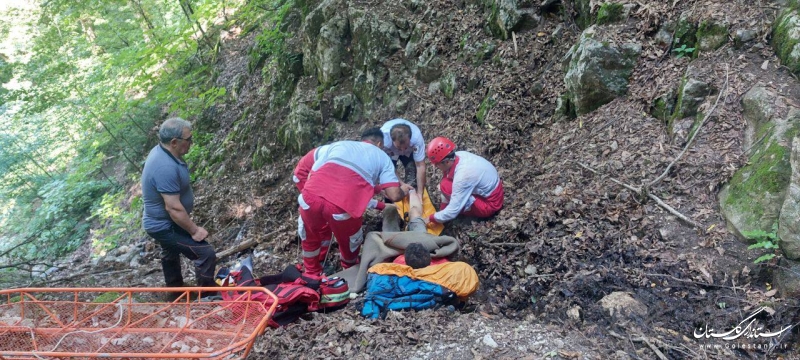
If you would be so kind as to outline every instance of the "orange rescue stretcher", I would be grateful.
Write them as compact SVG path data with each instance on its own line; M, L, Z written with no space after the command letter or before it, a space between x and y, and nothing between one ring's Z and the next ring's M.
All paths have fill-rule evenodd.
M29 288L0 290L0 359L30 359L35 360L48 358L69 359L103 358L150 359L177 358L186 359L245 359L250 352L257 337L263 333L278 304L277 296L262 287L233 287L224 289L238 294L234 300L218 301L193 300L203 291L217 291L221 288L201 287L186 287L178 290L184 293L174 302L161 301L166 292L175 292L176 288ZM263 301L263 294L267 294L269 301ZM257 294L261 301L250 299Z

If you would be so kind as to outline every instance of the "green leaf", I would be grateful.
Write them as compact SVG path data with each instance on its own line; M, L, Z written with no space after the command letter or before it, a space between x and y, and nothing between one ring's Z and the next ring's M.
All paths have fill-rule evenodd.
M776 255L774 254L766 254L761 256L754 261L755 264L773 259Z

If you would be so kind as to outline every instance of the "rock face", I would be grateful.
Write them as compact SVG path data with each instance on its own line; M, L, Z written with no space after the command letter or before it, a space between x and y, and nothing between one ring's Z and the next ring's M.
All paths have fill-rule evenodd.
M576 115L585 114L592 111L626 93L628 88L629 78L641 51L641 44L629 43L617 45L601 39L597 39L597 26L592 26L584 31L577 44L573 46L565 57L565 65L567 72L564 80L567 88L569 101L574 105Z
M772 40L773 46L782 64L786 66L796 74L800 74L800 11L796 7L783 10L773 24Z
M347 16L347 0L325 0L307 15L301 30L303 43L303 65L306 75L316 75L318 81L324 85L333 85L350 71L347 59L349 42L350 26Z
M353 9L350 14L350 18L352 30L352 42L354 77L354 92L363 103L369 103L372 99L372 95L376 89L376 79L384 79L389 71L379 64L398 50L402 49L397 28L393 23L383 20L376 15L362 10Z
M782 205L779 220L778 235L780 248L788 259L795 260L800 260L800 138L796 137L792 141L791 157L790 159L791 177L785 200ZM788 117L795 122L800 122L800 111L795 111Z
M294 104L283 126L279 129L278 138L286 147L297 153L301 153L310 149L318 137L318 131L322 124L322 121L320 112L312 109L305 104Z
M792 139L797 135L800 128L800 111L790 108L787 116L777 117L776 109L788 107L782 98L760 86L756 86L746 93L742 101L745 118L747 122L745 149L749 149L749 164L738 170L729 183L721 191L719 197L721 210L733 232L743 239L749 238L748 233L756 231L772 232L778 225L779 217L787 218L781 214L783 208L791 209L799 205L784 203L793 171L790 161Z

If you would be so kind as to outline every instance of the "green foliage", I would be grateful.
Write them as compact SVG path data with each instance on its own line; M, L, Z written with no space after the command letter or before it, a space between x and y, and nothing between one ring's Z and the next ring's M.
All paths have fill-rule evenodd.
M492 92L489 92L483 100L479 106L478 110L476 114L476 118L479 124L486 125L486 118L489 112L495 105L495 100Z
M21 234L37 235L39 241L28 246L19 249L25 253L19 254L27 258L60 256L77 248L88 234L89 223L83 220L90 212L95 202L110 187L106 181L90 180L85 179L83 173L75 172L69 175L57 178L41 187L36 198L32 204L18 208L17 219L28 219L28 221L12 222L9 226L20 230Z
M684 44L682 46L674 49L672 51L676 53L676 58L681 58L685 56L690 56L694 52L695 48L691 47L687 47L687 46L688 45Z
M746 231L742 234L748 239L756 241L747 248L750 249L761 249L770 250L770 253L762 255L755 260L754 261L755 264L773 259L776 255L774 253L775 249L778 249L777 225L773 225L773 230L768 233L762 230Z
M278 5L276 11L272 12L270 21L271 25L255 38L255 46L251 49L249 54L250 60L248 64L249 71L252 72L264 63L267 58L277 62L286 61L280 58L287 55L285 50L286 46L285 42L288 34L283 31L283 22L287 15L291 10L293 5L291 1L287 1L282 4L272 4L273 8Z
M272 0L256 0L244 2L139 0L135 1L101 0L78 1L51 0L43 2L17 2L0 10L0 84L13 76L19 85L5 96L0 94L0 235L5 240L0 244L0 250L25 242L11 256L28 259L61 255L77 247L88 236L90 227L103 227L93 232L97 247L108 247L139 229L141 199L127 199L118 175L129 171L137 176L127 181L137 181L146 149L155 142L152 132L154 125L168 113L190 119L225 99L226 89L215 85L216 74L214 67L220 48L219 24L231 24L232 19L246 26L266 16L264 9L277 3ZM200 164L208 158L208 139L200 135L190 158Z
M193 138L193 143L189 151L184 158L188 164L192 167L192 171L190 173L190 177L192 181L206 176L209 168L213 163L211 156L210 145L214 135L210 133L203 133L198 131L194 131L192 136Z
M92 244L93 254L102 254L116 247L120 241L126 237L130 237L130 231L137 232L141 227L141 213L143 205L143 199L139 196L134 197L130 200L130 204L126 204L126 191L122 190L113 193L109 193L103 194L98 207L94 209L90 219L97 221L103 225L92 232Z

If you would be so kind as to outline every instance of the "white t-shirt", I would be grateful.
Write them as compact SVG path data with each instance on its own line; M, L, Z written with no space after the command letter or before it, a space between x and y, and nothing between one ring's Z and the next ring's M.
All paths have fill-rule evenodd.
M384 135L384 150L393 160L397 160L399 156L411 156L413 153L413 160L416 162L421 162L425 160L425 142L420 130L416 125L407 120L398 118L386 122L380 129ZM402 152L394 147L390 134L391 128L398 124L404 124L409 126L411 130L410 144L408 149Z
M456 163L454 167L452 193L447 207L435 213L434 217L437 222L443 223L454 219L465 209L471 207L475 200L475 195L485 198L490 196L498 186L500 182L500 178L496 169L491 163L482 157L465 151L456 151Z

